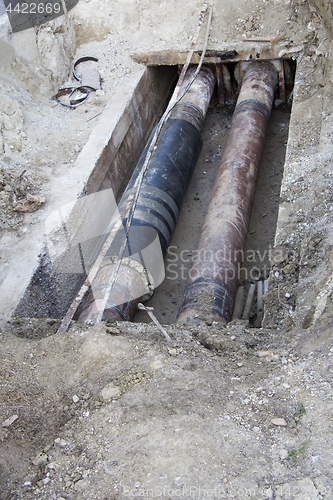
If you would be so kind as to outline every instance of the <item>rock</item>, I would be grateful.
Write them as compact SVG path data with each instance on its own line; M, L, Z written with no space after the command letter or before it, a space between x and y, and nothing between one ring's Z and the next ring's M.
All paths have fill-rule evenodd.
M122 333L120 329L118 328L113 326L111 327L108 326L106 329L106 333L107 333L111 335L120 335Z
M281 460L283 460L287 459L289 455L287 450L283 449L279 451L279 456Z
M178 354L178 350L174 348L170 348L169 350L168 348L168 352L170 356L176 356Z
M16 212L28 213L36 211L42 205L45 203L45 197L40 195L37 195L27 194L27 196L25 199L19 200L13 208Z
M72 397L74 403L78 403L80 399L77 395L74 395L73 398Z
M78 480L75 484L75 489L78 490L79 490L85 487L87 483L86 482L84 479L82 479Z
M55 443L61 447L65 447L67 444L67 443L64 439L58 438L54 440Z
M100 400L104 402L107 402L119 396L121 392L119 387L118 387L112 382L106 386L100 391L99 396Z
M270 351L262 350L258 352L258 356L261 358L263 358L267 361L271 361L278 360L279 356L280 355L276 352L274 351Z
M51 481L49 477L46 477L42 479L42 483L44 486L50 482Z
M288 264L284 267L283 268L283 272L285 276L293 275L295 272L295 264L293 263L289 264Z
M10 426L14 422L18 419L18 415L13 415L7 419L6 420L2 422L2 427L6 428Z
M57 466L57 463L55 462L49 462L51 463L47 464L47 468L52 470L56 470Z
M47 444L43 449L43 452L46 453L53 447L53 443L51 443Z
M104 470L106 474L111 476L115 476L118 470L118 463L115 461L111 461L113 462L109 462L105 465Z
M200 343L205 347L210 350L216 350L221 351L226 350L228 343L225 337L221 336L222 335L212 334L202 333L199 337Z
M46 465L48 461L48 457L45 453L41 453L35 457L32 461L33 464L38 467Z
M278 426L287 426L287 423L285 419L283 418L273 418L271 421L272 424Z
M260 434L260 428L258 426L254 426L256 427L253 427L253 431L258 434L259 432Z

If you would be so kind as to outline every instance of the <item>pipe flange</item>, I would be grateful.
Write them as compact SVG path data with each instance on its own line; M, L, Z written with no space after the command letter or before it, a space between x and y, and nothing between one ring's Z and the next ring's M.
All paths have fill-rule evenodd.
M98 58L91 56L85 56L78 59L73 63L72 68L72 72L74 77L77 81L81 82L81 77L75 72L76 68L80 63L88 61L98 62Z
M135 270L145 284L145 287L148 291L140 298L141 302L145 302L149 300L152 296L154 292L154 283L153 278L144 265L132 258L124 256L121 260L121 265L129 267ZM103 260L100 270L106 266L112 265L116 265L118 260L118 256L114 255L112 256L106 256Z
M82 87L67 87L59 90L55 96L54 95L54 100L61 105L70 109L74 109L80 104L85 101L89 94L89 89L86 87L80 86ZM60 98L64 96L69 96L70 101L70 105L60 100ZM79 96L75 97L75 95L73 99L70 98L78 91L82 94Z
M69 87L67 88L58 89L60 90L54 96L54 100L61 105L70 109L75 109L75 106L70 105L65 103L60 100L60 96L61 97L68 95L72 95L71 94L73 90L73 87Z
M81 86L74 89L73 90L70 95L70 100L70 104L75 107L80 104L84 102L87 98L89 94L89 90L88 88L84 86ZM80 94L76 96L74 94L77 92L80 92ZM72 100L71 97L74 95L74 97Z

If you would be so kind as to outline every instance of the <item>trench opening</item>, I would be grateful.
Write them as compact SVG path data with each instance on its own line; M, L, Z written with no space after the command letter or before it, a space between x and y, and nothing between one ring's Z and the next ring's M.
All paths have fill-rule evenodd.
M241 63L227 63L222 65L223 77L223 105L221 101L221 88L216 88L202 129L203 147L181 210L180 217L165 260L165 278L146 305L154 308L155 315L161 323L170 324L175 322L203 224L230 127L233 112L241 85L242 72ZM239 278L239 285L244 288L245 300L251 287L259 281L265 282L269 274L269 249L273 246L277 221L280 189L282 179L291 110L291 105L288 99L292 92L295 72L295 62L284 60L284 67L286 102L282 102L277 91L268 129L256 193L244 255L243 263ZM56 272L46 250L23 298L14 312L14 317L55 318L62 318L65 314L86 276L84 272L80 274L62 273ZM153 92L155 101L151 107L153 111L150 120L143 133L144 138L136 148L129 150L128 144L122 145L125 152L124 157L127 163L126 179L128 180L143 149L149 133L167 105L176 80L177 66L152 68L148 70L150 80L145 97L148 102ZM254 326L260 326L262 315L257 313L256 294L249 315L250 323ZM111 186L112 170L115 166L111 164L97 190ZM145 312L137 311L134 322L151 322ZM156 92L161 94L160 83L163 79L168 81L168 85L162 85L164 94L156 100ZM138 123L133 121L128 136L130 140ZM147 107L142 105L142 114L147 122ZM127 182L123 181L119 195L125 188ZM137 119L142 129L142 119L137 115ZM157 71L160 75L159 80L155 78Z
M181 210L180 217L165 260L165 280L155 291L153 296L145 305L154 308L154 314L162 324L173 324L176 320L189 274L196 257L196 251L217 174L227 139L235 106L241 85L240 76L240 65L236 63L224 64L225 102L223 106L217 104L213 98L202 129L203 147ZM286 101L282 102L279 89L277 90L268 128L246 243L243 254L243 262L239 272L239 295L243 295L238 314L232 319L248 319L252 327L261 327L264 312L260 297L261 285L264 293L270 271L270 252L274 244L278 215L280 191L284 167L290 120L292 95L296 66L294 61L288 60L284 62ZM134 322L150 322L144 311L137 311ZM258 299L258 282L259 284L259 302ZM250 305L245 303L251 299ZM248 313L245 306L249 307Z

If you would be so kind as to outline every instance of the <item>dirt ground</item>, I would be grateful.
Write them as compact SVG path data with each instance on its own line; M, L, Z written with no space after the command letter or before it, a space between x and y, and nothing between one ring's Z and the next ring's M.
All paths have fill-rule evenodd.
M213 19L208 48L220 48L251 37L285 37L297 51L297 69L290 116L288 106L274 107L247 245L259 251L273 247L278 251L270 257L270 284L265 299L265 316L262 329L237 319L225 328L215 323L199 328L174 324L185 280L165 281L150 302L171 338L171 343L140 312L135 323L103 323L91 327L73 322L66 335L56 333L59 322L53 319L1 319L0 350L0 500L80 500L140 498L325 500L333 498L332 390L333 352L331 299L333 234L331 229L332 195L332 33L322 17L327 2L295 0L226 0L213 2ZM131 50L189 49L202 5L200 1L174 2L81 0L69 14L37 29L11 35L4 17L0 17L0 286L20 277L20 269L28 266L36 239L44 239L44 221L52 209L68 201L64 185L73 181L73 165L113 93L142 70L130 57ZM211 109L203 130L204 146L172 244L178 251L194 249L227 134L232 112L232 103L221 109ZM73 82L70 69L73 59L87 55L97 56L103 86L74 111L61 106L51 98L58 89Z

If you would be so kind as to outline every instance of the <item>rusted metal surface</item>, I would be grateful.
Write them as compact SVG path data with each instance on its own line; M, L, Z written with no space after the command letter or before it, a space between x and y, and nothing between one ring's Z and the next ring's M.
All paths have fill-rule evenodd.
M277 81L277 71L271 63L254 62L246 69L240 94L237 102L227 143L217 177L198 247L198 257L189 274L189 278L177 322L214 320L226 323L231 320L242 258L242 254L246 239L264 142Z
M284 61L282 59L281 61L281 68L279 72L279 93L280 99L284 102L286 102L286 98L285 81L284 65Z
M219 106L223 106L225 101L224 88L223 68L221 62L220 64L216 64L215 69L216 70L217 88L218 102Z
M139 268L138 263L127 259L123 259L114 285L112 288L102 319L107 320L112 318L119 321L134 317L140 298L147 293L147 281L144 274L144 270ZM116 264L116 259L106 256L93 284L93 299L88 307L84 309L80 315L79 320L84 321L94 318L98 313L105 294L105 289Z
M200 131L204 121L215 84L215 77L213 72L210 68L203 66L199 74L201 76L197 78L183 98L179 101L170 114L170 119L183 119L191 123ZM185 87L191 79L195 71L195 67L189 69L183 83L183 87Z
M133 257L144 251L152 242L157 232L160 239L162 251L166 251L171 239L185 191L195 164L194 159L199 154L201 137L199 131L204 120L215 84L215 73L209 68L203 67L189 89L172 110L168 120L155 149L143 181L128 238L130 244L126 246L128 253L121 257L121 263L109 292L110 275L112 277L119 260L119 252L113 251L120 248L122 239L125 238L124 230L118 237L120 243L114 248L109 249L94 280L85 306L79 317L80 321L93 320L102 310L104 319L133 320L139 302L143 301L142 297L151 294L151 281L148 270ZM180 90L185 89L192 78L196 68L191 68L186 75ZM190 139L186 139L184 122L191 130ZM169 170L170 162L173 168L182 172L179 176ZM128 187L129 193L136 174L135 171ZM180 135L171 131L179 124ZM163 153L164 144L168 144L168 149ZM167 123L174 123L169 128ZM180 163L183 156L185 163ZM141 171L140 162L137 168ZM122 200L127 196L126 191ZM186 145L190 146L191 152Z

